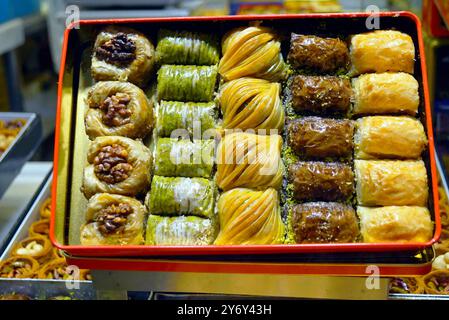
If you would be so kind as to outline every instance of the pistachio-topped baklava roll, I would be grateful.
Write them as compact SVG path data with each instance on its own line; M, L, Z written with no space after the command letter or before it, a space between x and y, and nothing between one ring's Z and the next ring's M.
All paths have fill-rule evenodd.
M86 218L86 222L81 229L81 245L138 245L143 243L144 221L146 211L145 206L135 199L130 197L112 194L101 193L91 197L87 205Z
M111 193L132 196L145 192L149 186L149 181L151 166L151 154L149 150L142 142L133 140L129 138L116 136L106 136L96 138L90 145L87 156L88 164L84 171L84 177L82 190L87 198L89 198L96 193Z
M153 124L153 104L152 100L147 98L144 92L138 87L128 82L110 81L103 81L96 84L89 90L87 98L87 104L89 108L85 117L86 132L91 139L101 136L125 136L131 138L142 138L151 132Z
M420 102L418 89L419 85L417 81L413 76L406 73L381 73L377 74L366 74L362 75L357 78L352 79L353 95L353 108L352 113L356 115L395 114L406 114L414 116L418 112L419 102Z
M354 126L352 120L342 119L335 119L315 117L302 117L304 118L295 119L290 122L288 126L288 144L299 157L306 159L321 159L347 157L352 156L353 144L353 138Z
M155 154L154 175L173 177L177 176L188 177L200 177L211 178L214 161L215 141L211 139L209 140L193 140L193 142L187 139L161 138L157 138Z
M150 214L147 221L146 238L145 245L187 245L191 246L196 245L209 245L214 241L216 234L216 228L211 219L206 219L194 216L167 217Z
M297 243L351 243L357 241L359 234L359 229L358 222L355 211L351 206L335 202L309 202L296 205L292 208L289 224L290 223L293 240Z
M304 70L310 72L317 72L323 74L333 74L337 72L343 72L347 71L349 64L349 51L345 42L337 38L323 38L311 35L303 35L292 33L291 37L290 48L288 55L288 61L296 70Z
M201 178L168 177L154 176L152 180L151 189L146 198L146 204L151 214L164 215L179 215L183 214L190 215L194 215L207 218L212 218L214 213L214 208L215 186L213 181L207 179Z
M304 162L301 161L289 166L289 181L293 186L293 196L296 200L303 201L346 201L350 199L354 191L354 177L351 166L343 163L333 162L306 161Z
M214 93L217 77L217 70L216 66L198 66L164 65L158 71L157 87L159 100L169 100L184 101L205 102L212 101L214 97Z
M422 160L414 161L374 160L354 160L354 167L356 181L357 201L359 205L368 206L426 206L428 198L428 184L426 167Z
M93 78L98 81L109 80L128 81L140 86L145 85L151 76L155 60L155 54L153 45L143 34L127 27L109 26L99 33L96 39L93 50L91 70Z
M256 130L260 134L279 134L279 131L283 129L284 123L284 110L281 102L280 95L281 85L278 83L272 83L266 80L246 77L227 82L223 85L220 91L219 101L223 115L223 128L228 129L239 129L243 130L252 129ZM273 129L274 133L269 131Z
M350 51L351 65L351 74L356 75L364 73L375 72L379 73L388 71L413 73L415 60L415 48L412 38L408 35L399 31L391 30L379 30L362 34L358 34L351 37Z
M168 101L163 100L159 102L157 109L157 115L156 130L159 137L170 137L178 133L186 135L186 138L201 139L207 139L215 136L217 125L217 112L215 102L207 102L203 103L199 102L190 102Z
M401 159L419 159L427 144L427 140L423 125L418 119L404 116L372 116L360 118L356 122L356 132L354 137L355 147L355 158L360 159L392 159L396 158Z
M40 266L38 261L33 258L29 256L14 256L0 262L0 278L33 278L38 271Z
M280 188L284 171L284 166L281 158L282 138L278 135L259 135L247 133L233 133L225 136L219 144L217 152L217 168L216 181L219 188L225 191L233 188L240 187L262 189L272 187L276 189Z
M219 51L218 40L216 36L211 34L190 32L188 31L174 31L165 29L161 29L158 33L158 41L156 49L156 57L159 64L170 64L193 65L213 65L218 63L219 59Z
M299 113L328 114L335 115L333 114L345 115L349 111L352 93L350 80L334 76L315 76L297 75L292 77L290 87L292 108Z
M227 81L243 77L254 77L264 79L271 81L279 81L285 79L288 73L288 68L283 59L281 51L281 44L274 32L270 28L257 26L250 27L242 27L231 30L223 37L222 44L222 51L223 55L220 61L219 68L220 75Z
M284 226L281 218L278 193L275 189L271 188L264 191L256 191L244 188L236 188L222 194L218 202L218 212L220 224L220 231L214 243L217 245L252 245L275 244L283 243L284 239Z

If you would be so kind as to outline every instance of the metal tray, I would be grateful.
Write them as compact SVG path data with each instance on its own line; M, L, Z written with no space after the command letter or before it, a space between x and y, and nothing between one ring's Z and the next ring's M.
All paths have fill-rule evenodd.
M0 157L0 199L8 188L11 183L18 174L25 163L31 158L41 142L42 136L42 127L40 117L34 113L28 113L2 112L0 115L0 120L11 120L19 118L26 119L26 123L11 144Z
M0 278L0 294L6 294L17 293L24 294L34 299L46 299L57 296L68 296L75 299L86 300L94 299L95 295L95 291L93 287L92 281L76 281L54 280L32 279L12 279ZM31 207L6 248L0 255L0 261L9 258L13 249L16 244L28 236L28 230L32 223L38 220L40 215L39 210L44 201L51 195L51 190L52 176L48 175L46 181Z
M419 19L410 12L381 12L379 16L382 29L396 29L407 33L413 38L417 51L414 75L420 84L420 117L427 131L429 143L428 151L423 156L426 163L429 180L430 194L428 206L435 224L435 232L433 237L428 243L370 243L322 244L219 246L82 246L76 241L77 237L69 234L68 229L77 231L84 220L84 209L86 201L80 191L87 144L87 139L84 134L83 105L84 92L91 82L89 70L89 51L96 31L108 24L118 24L127 25L145 31L152 39L159 28L166 27L181 29L209 30L216 33L221 34L233 27L247 25L251 21L259 21L268 26L274 26L276 30L287 35L291 32L301 32L306 34L337 35L349 35L367 31L365 23L369 13L318 14L308 15L274 15L164 18L120 19L80 21L80 29L67 28L65 34L58 92L58 103L54 168L53 199L53 210L51 228L51 235L53 243L73 257L136 257L208 255L208 259L218 256L238 256L283 255L328 253L331 260L336 258L337 253L374 253L396 251L418 251L429 247L439 238L441 229L438 205L437 179L434 155L434 144L423 43Z

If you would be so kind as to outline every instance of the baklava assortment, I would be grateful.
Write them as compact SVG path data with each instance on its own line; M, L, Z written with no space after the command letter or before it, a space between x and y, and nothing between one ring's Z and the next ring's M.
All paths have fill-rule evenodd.
M81 230L81 245L232 245L247 244L387 242L426 242L432 238L433 226L427 205L429 189L426 165L421 157L427 146L425 128L417 117L420 104L419 85L414 77L415 47L410 36L399 31L383 30L354 35L346 39L291 33L284 61L282 41L286 38L273 28L254 24L225 31L221 39L203 32L162 29L157 32L156 44L140 32L124 27L108 27L99 33L93 48L91 70L95 82L86 97L85 130L90 142L86 158L82 190L88 201L85 222Z
M26 119L15 119L13 120L0 120L0 157L4 153L13 142L26 123Z

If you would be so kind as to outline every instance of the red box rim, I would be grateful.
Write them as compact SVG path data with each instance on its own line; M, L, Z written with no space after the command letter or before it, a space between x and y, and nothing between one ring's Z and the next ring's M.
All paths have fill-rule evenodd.
M201 246L153 246L143 245L121 246L108 246L103 245L95 246L69 245L59 243L55 236L56 200L58 173L58 164L61 106L64 72L69 34L76 25L136 23L154 22L203 21L213 20L218 21L239 21L271 19L332 18L352 18L369 17L371 13L360 12L356 13L297 14L258 15L195 17L178 17L118 19L81 20L73 23L65 30L59 75L57 109L55 132L55 141L51 212L50 239L56 247L74 256L99 257L165 256L212 255L266 254L310 253L315 252L327 253L344 252L378 252L420 250L429 247L439 239L441 232L437 177L431 111L429 100L428 83L421 24L419 19L415 14L405 11L397 12L380 12L376 14L380 17L406 17L413 21L417 29L418 46L421 63L422 80L429 150L430 172L432 179L432 184L434 207L434 218L435 230L433 238L429 241L424 243L419 242L399 243L360 243L326 244L236 245L219 246L215 245Z

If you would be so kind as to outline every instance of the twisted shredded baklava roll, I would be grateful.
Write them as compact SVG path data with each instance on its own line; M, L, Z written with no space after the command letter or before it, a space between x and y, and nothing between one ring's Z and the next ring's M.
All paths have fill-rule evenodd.
M85 117L86 132L91 140L99 136L125 136L131 138L142 138L151 132L153 124L153 104L152 100L147 98L144 92L136 86L128 82L110 81L106 81L95 84L89 91L87 98L87 104L89 108Z
M279 83L272 83L266 80L253 78L240 78L224 84L220 91L219 99L221 108L223 115L223 128L228 129L242 129L240 130L255 129L260 134L264 133L271 134L270 129L276 129L275 134L279 134L279 131L283 129L284 123L284 110L281 102L280 95L281 87Z
M127 27L109 26L99 33L94 44L91 69L92 77L97 81L109 80L128 81L140 86L144 86L148 81L152 73L155 60L155 54L153 44L141 33Z
M296 154L302 158L309 159L321 159L345 157L352 156L354 124L351 120L343 119L335 119L315 117L304 117L299 119L295 119L290 122L288 126L288 144Z
M346 201L350 199L354 191L354 176L351 166L343 163L335 162L306 161L304 162L301 161L289 166L289 180L293 187L293 197L300 201Z
M88 199L96 193L112 193L133 196L145 192L149 185L149 179L151 172L151 154L148 148L141 142L124 137L114 136L97 137L90 145L87 156L88 164L84 171L84 177L82 190Z
M389 206L373 208L358 206L357 211L360 221L361 233L363 238L363 242L427 242L432 238L433 230L433 223L428 209L424 207L412 206Z
M408 34L393 30L378 30L369 33L359 34L352 36L350 46L351 70L350 72L352 76L364 73L374 72L379 73L388 71L413 73L415 60L415 47L412 39Z
M194 216L167 217L150 214L148 218L146 236L146 245L186 245L190 246L199 245L209 245L214 241L216 234L216 228L210 219L206 219Z
M372 160L354 160L354 168L356 179L356 184L357 200L359 205L368 206L426 206L428 198L428 184L426 167L422 160L416 161Z
M309 202L296 205L292 208L290 220L292 235L296 243L351 243L357 241L359 234L359 229L358 222L355 211L351 206L335 202Z
M161 100L157 108L157 117L156 128L158 136L163 137L169 137L178 133L186 135L186 138L201 139L213 138L216 134L217 120L217 112L215 102L205 102L207 103L193 102L165 101Z
M29 256L14 256L0 262L0 278L33 278L39 269L39 262L33 258Z
M174 31L165 29L161 29L158 33L158 41L156 49L156 58L159 64L170 64L193 65L213 65L219 62L218 38L214 35L203 33L197 33L185 31Z
M216 180L218 187L225 191L233 188L240 187L259 189L263 189L271 187L278 189L281 185L284 168L280 153L282 146L282 138L278 135L259 135L247 133L232 133L224 137L218 146L217 157L217 169Z
M158 138L156 145L155 155L154 174L156 175L172 177L180 176L185 177L198 177L211 178L214 162L215 140L196 140L192 141L184 139L179 140L172 138Z
M352 113L356 115L393 114L400 114L417 115L420 99L418 89L419 86L417 80L411 75L404 73L382 73L378 74L366 74L362 75L357 78L352 79L353 95L353 108Z
M168 177L154 176L152 180L151 189L146 198L146 204L149 209L150 214L167 215L182 215L180 214L193 215L208 218L212 218L214 214L215 186L213 181L207 179L201 178Z
M90 198L87 205L86 218L86 222L81 228L81 245L136 245L143 244L144 222L146 211L145 206L135 199L130 197L119 195L104 193L100 193Z
M292 78L290 86L292 108L299 113L310 113L322 115L325 114L347 114L350 108L352 91L350 82L348 79L335 76L315 76L297 75Z
M164 65L158 71L157 85L158 97L159 100L194 101L195 102L207 102L213 100L217 77L217 70L216 66L198 66Z
M391 158L408 159L419 159L427 144L427 140L423 125L420 121L414 118L408 117L380 116L372 116L358 119L356 123L356 132L354 136L355 148L355 158L360 159L387 159Z
M222 51L223 55L219 64L219 74L227 81L247 76L265 79L271 81L279 81L285 79L288 73L288 68L283 59L281 51L281 44L277 37L270 28L257 26L250 27L241 27L230 31L223 37L222 44Z
M27 256L33 258L41 263L49 259L51 255L52 251L52 244L49 238L41 235L35 235L37 236L32 236L24 239L15 245L12 251L12 256Z
M337 38L323 38L311 35L303 35L292 33L291 35L290 50L288 54L288 62L296 69L328 74L335 73L341 71L347 71L349 64L349 51L345 42Z
M271 188L264 191L256 191L244 188L236 188L222 194L218 202L218 212L220 224L220 231L214 243L217 245L252 245L275 244L283 243L284 239L284 226L281 218L278 193L275 189Z
M449 295L449 270L435 270L423 276L424 288L425 293L433 295Z

